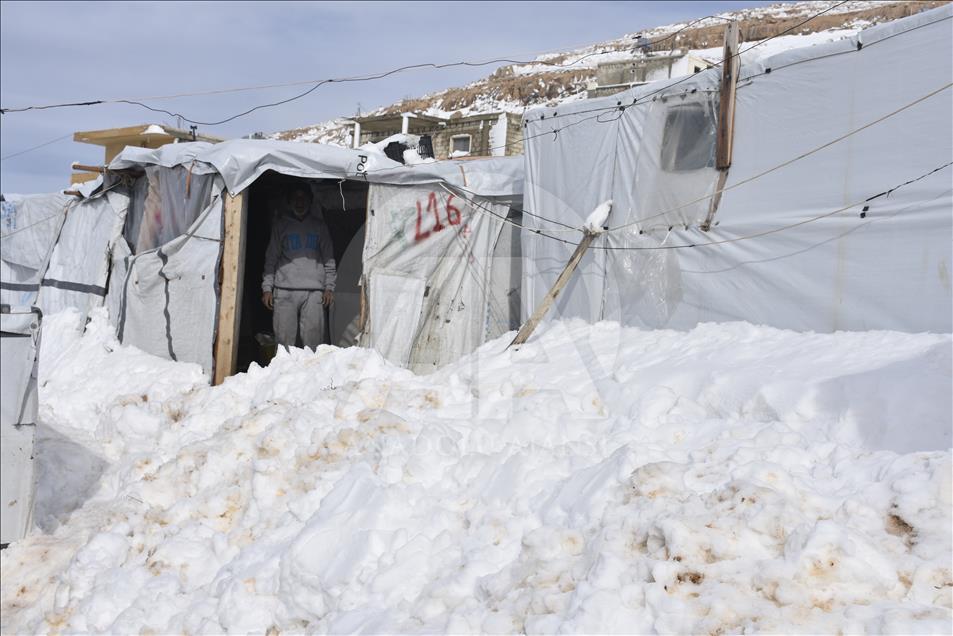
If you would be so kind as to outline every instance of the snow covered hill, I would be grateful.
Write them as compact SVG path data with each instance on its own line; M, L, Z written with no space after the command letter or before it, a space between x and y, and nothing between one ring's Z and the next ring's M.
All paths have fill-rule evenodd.
M321 347L316 353L294 350L210 389L196 366L158 359L117 343L101 311L83 334L77 313L53 315L45 323L42 387L38 521L50 534L35 534L2 552L2 632L132 633L471 632L742 632L948 632L951 622L951 336L884 332L803 334L741 324L703 325L689 332L625 330L613 323L554 322L518 351L504 351L507 336L427 377L394 367L370 350Z
M653 49L667 50L674 45L712 63L721 62L724 19L739 21L745 47L770 39L747 54L745 58L771 55L785 49L797 48L849 37L864 28L932 8L947 1L917 2L901 2L870 0L850 0L831 9L832 1L812 1L778 4L719 14L693 23L679 23L662 26L640 32L647 39L660 42ZM635 34L630 33L615 39L569 51L545 53L526 63L502 66L487 77L471 84L380 107L363 115L414 112L444 117L503 111L519 113L532 106L556 104L585 98L588 85L593 81L599 63L631 58ZM351 129L345 117L271 134L271 138L347 146ZM807 18L826 10L830 11L801 25ZM778 35L792 28L789 34ZM666 37L679 32L675 38Z

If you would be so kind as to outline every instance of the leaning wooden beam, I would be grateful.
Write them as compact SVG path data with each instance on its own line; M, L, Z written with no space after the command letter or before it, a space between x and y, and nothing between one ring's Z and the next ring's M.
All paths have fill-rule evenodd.
M229 376L234 374L237 366L238 342L242 303L246 240L247 199L243 192L235 196L226 195L224 206L224 230L220 276L221 288L216 338L214 350L214 369L213 384L219 385Z
M526 342L543 318L551 308L559 294L568 282L593 240L597 237L599 233L586 229L583 238L578 245L555 283L528 321L523 324L509 347L521 345Z
M700 226L703 231L709 231L722 198L722 191L726 184L728 170L732 162L734 120L737 82L740 69L739 43L740 35L737 21L726 24L723 58L716 143L716 167L720 172L715 191L709 202L709 208L706 218Z
M732 159L733 141L733 131L735 107L735 99L738 75L740 69L739 42L739 28L737 22L731 22L726 26L720 93L718 128L716 142L716 168L724 170L730 167Z

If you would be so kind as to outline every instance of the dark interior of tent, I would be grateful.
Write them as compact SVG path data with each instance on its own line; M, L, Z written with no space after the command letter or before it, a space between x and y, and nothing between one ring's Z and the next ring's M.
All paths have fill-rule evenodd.
M287 209L289 193L304 184L313 192L312 210L320 209L331 235L337 267L337 281L333 303L325 312L325 342L341 346L356 345L360 312L360 290L368 185L360 182L323 179L304 179L267 171L250 186L247 213L245 261L244 266L242 307L240 316L237 372L245 371L252 362L265 366L274 354L275 344L271 310L262 303L262 279L266 252L270 238L273 219Z

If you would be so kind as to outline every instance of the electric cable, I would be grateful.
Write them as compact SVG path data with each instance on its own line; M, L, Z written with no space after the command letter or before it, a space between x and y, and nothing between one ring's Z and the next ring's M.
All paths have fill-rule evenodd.
M339 83L372 81L410 70L426 68L439 69L461 66L474 67L505 63L519 65L540 64L563 68L575 65L584 59L610 51L600 51L585 55L568 64L549 63L544 61L523 61L506 58L498 58L481 62L464 61L440 64L430 62L403 66L380 73L354 77L332 78L317 81L309 89L288 98L254 106L244 111L218 121L202 121L190 118L180 113L154 107L134 99L104 99L10 108L0 108L0 115L35 110L44 110L67 107L90 106L111 103L135 105L156 113L165 114L196 125L215 126L227 123L261 109L279 106L305 97L324 85L331 83ZM850 1L841 1L770 38L755 45L757 46L786 33ZM178 94L174 97L197 96L203 93ZM669 38L686 29L687 26L667 36L658 41ZM710 18L720 18L720 16L707 16L695 22ZM216 92L234 91L239 89L224 89ZM753 46L737 54L750 50Z
M928 177L953 165L952 160L929 171L874 195L853 202L840 208L793 223L748 235L727 239L723 239L701 242L672 245L642 246L619 246L591 245L589 249L595 250L618 251L650 251L684 249L733 243L753 239L780 232L830 217L855 207L862 206L873 200L889 194L899 189ZM547 234L540 230L523 226L529 233L534 234L572 246L576 246L577 242ZM503 221L510 222L482 206L475 200L469 200L472 205Z
M67 134L29 148L0 157L0 162L7 160L11 158L25 154L63 140L74 137L72 132Z

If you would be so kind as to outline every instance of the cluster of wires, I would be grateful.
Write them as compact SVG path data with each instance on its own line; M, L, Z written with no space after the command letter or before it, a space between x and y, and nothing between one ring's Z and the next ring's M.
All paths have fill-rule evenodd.
M603 245L591 245L588 249L607 251L645 251L676 250L728 244L749 240L781 232L831 217L855 208L863 206L864 210L860 214L860 218L866 218L867 205L870 201L889 194L953 166L953 162L948 162L931 170L871 196L860 199L834 210L789 224L747 235L723 239L715 239L688 243L667 245L663 244L657 245L625 246ZM560 237L539 229L527 227L497 213L471 196L466 200L482 213L490 215L500 221L520 228L532 234L575 247L578 242ZM450 187L444 186L450 192L454 192Z
M443 69L455 67L479 67L496 64L539 65L562 69L570 68L591 57L615 51L619 49L602 49L579 57L568 63L560 63L543 60L518 60L505 57L476 62L464 61L445 63L423 63L403 66L379 73L366 75L251 86L136 98L122 98L100 99L18 107L0 108L0 114L16 113L74 107L84 107L108 104L125 104L138 106L150 111L170 116L196 125L213 126L224 124L263 109L277 107L304 98L322 86L333 83L347 83L373 81L411 70L426 69ZM143 100L157 100L222 94L296 86L311 83L310 88L289 98L257 105L236 114L214 121L203 121L191 118L181 113L148 105ZM706 20L729 20L722 16L710 15L690 22L673 32L641 45L651 47L673 38L677 38L682 32ZM843 0L797 24L739 53L740 54L801 27L808 22L850 1ZM72 135L64 135L40 144L0 157L0 162L16 157L66 139ZM489 150L504 149L519 142L511 142Z

